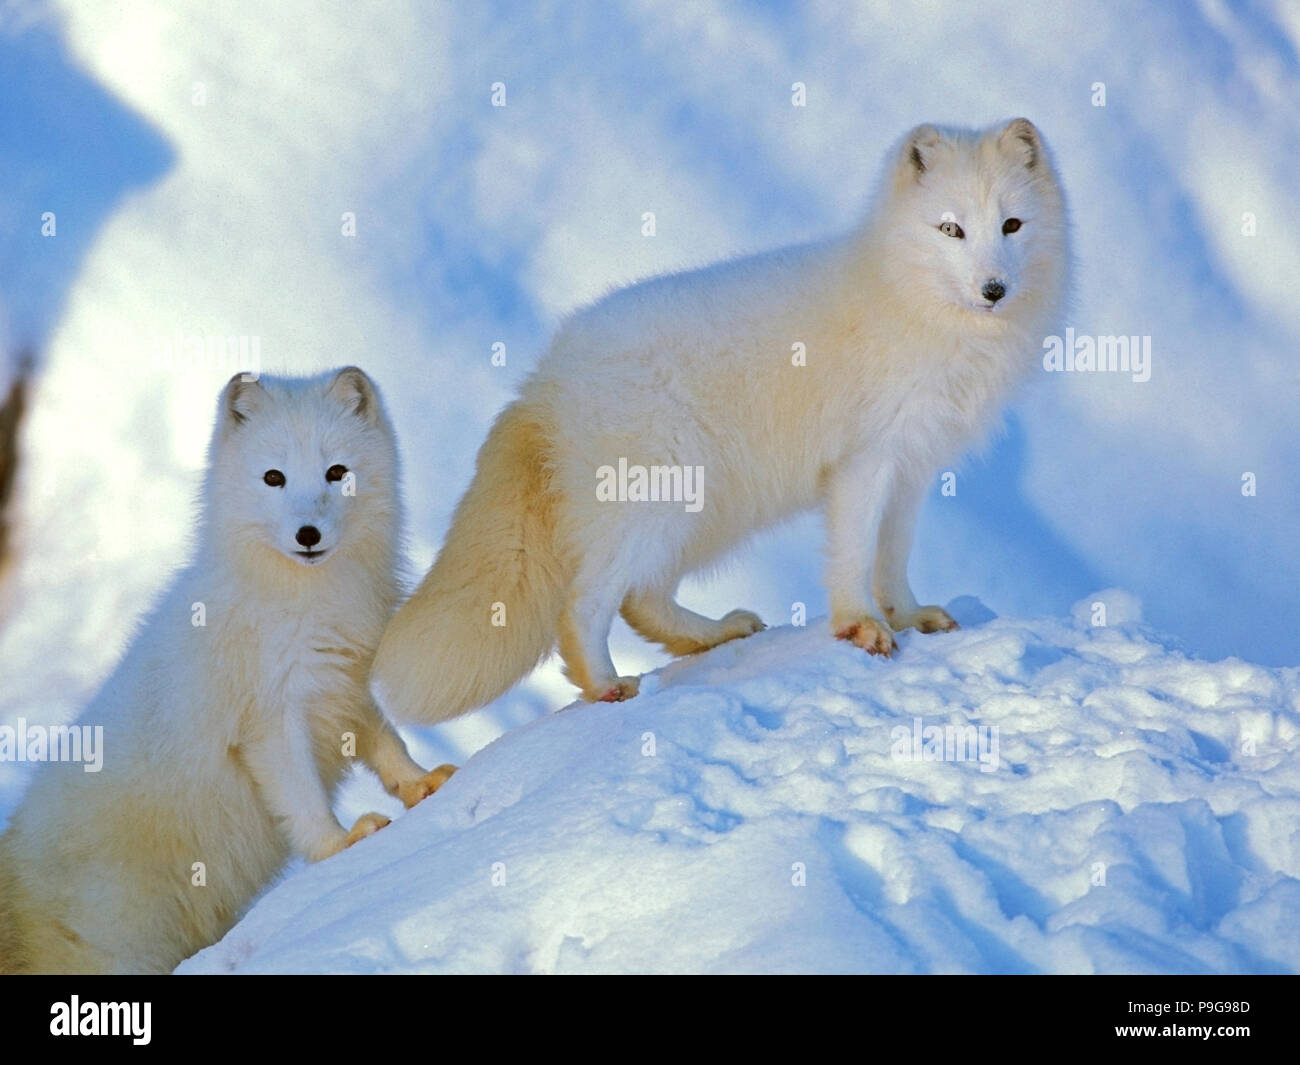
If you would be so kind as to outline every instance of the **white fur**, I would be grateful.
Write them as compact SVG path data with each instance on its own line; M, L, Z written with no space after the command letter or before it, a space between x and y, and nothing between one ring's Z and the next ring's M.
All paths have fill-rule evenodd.
M919 500L938 469L990 427L1013 387L1033 371L1043 336L1054 329L1067 291L1065 203L1046 148L1034 126L1022 119L980 133L919 127L896 147L867 221L844 237L651 280L613 293L564 323L546 356L480 452L478 476L463 500L435 569L385 633L374 667L375 687L384 706L397 716L434 722L480 704L511 684L557 639L570 676L588 699L619 699L635 693L635 678L617 678L605 642L618 610L641 632L679 654L750 633L761 623L742 610L716 622L684 610L671 598L682 575L707 565L747 536L808 507L825 506L829 533L827 575L834 633L888 655L894 630L911 624L930 632L954 624L939 607L920 607L907 582L906 565ZM613 503L596 498L597 470L624 457L632 463L703 467L705 496L699 514L672 503ZM494 629L487 623L493 598L525 620ZM999 280L1008 294L994 306L980 292L987 281ZM949 218L962 226L964 240L945 235L938 227ZM806 367L791 364L794 344L806 347ZM1007 218L1021 219L1019 232L1003 235Z
M42 765L0 845L0 971L168 971L187 955L222 936L293 851L319 860L383 822L370 821L350 835L331 813L331 795L345 768L344 732L356 734L357 755L377 770L391 791L409 788L423 773L368 697L366 679L372 652L396 603L399 514L396 449L378 394L362 371L350 368L306 380L233 378L220 399L194 556L146 621L119 667L78 720L105 728L103 770L91 775L72 763ZM306 524L320 528L327 553L311 565L296 554L295 531ZM355 497L324 476L336 462L355 474ZM284 472L285 487L270 487L262 477L269 468ZM191 884L196 861L206 867L206 887ZM193 625L197 603L206 611L206 625Z

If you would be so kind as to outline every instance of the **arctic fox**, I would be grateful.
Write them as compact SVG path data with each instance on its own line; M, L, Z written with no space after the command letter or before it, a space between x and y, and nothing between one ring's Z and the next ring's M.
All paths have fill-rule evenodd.
M386 788L410 807L441 786L453 767L424 772L370 699L366 684L372 652L398 600L399 507L395 440L377 390L362 371L351 367L309 379L233 377L221 394L210 450L195 557L152 613L113 675L79 720L103 728L102 772L68 761L42 765L0 844L0 972L164 972L223 935L294 851L314 861L328 857L388 823L372 812L347 830L337 822L329 802L352 753L375 770Z
M893 150L867 221L844 237L659 278L616 291L567 320L516 401L501 413L478 456L477 468L432 571L388 626L376 656L371 685L383 707L397 717L434 723L488 702L530 670L557 642L568 676L588 701L625 699L637 693L638 679L617 676L606 646L616 611L637 631L677 655L698 652L762 628L759 617L739 609L716 621L686 610L673 600L680 577L713 561L748 535L807 507L824 506L828 530L827 580L833 634L874 654L890 655L896 630L942 631L957 627L943 608L919 605L908 584L906 563L920 500L937 469L989 428L1014 385L1033 371L1043 335L1054 331L1066 297L1068 256L1064 200L1047 147L1032 122L1020 119L979 132L919 126ZM663 501L691 473L695 500Z

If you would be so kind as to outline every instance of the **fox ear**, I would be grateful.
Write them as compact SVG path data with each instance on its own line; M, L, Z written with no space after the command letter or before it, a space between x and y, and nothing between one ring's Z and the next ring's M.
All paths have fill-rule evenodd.
M917 181L929 168L933 161L936 150L943 141L943 136L937 128L929 123L914 128L905 138L899 160L899 178L908 181Z
M228 382L221 395L220 408L223 418L234 425L243 424L259 409L266 395L265 389L261 386L255 373L240 372L234 375Z
M372 382L364 372L355 366L348 366L338 372L327 391L328 395L345 405L349 412L367 421L375 421L379 415L380 405L376 390Z
M997 142L999 150L1009 157L1018 161L1029 170L1034 170L1043 154L1041 137L1035 125L1026 118L1016 118L1006 125L999 134Z

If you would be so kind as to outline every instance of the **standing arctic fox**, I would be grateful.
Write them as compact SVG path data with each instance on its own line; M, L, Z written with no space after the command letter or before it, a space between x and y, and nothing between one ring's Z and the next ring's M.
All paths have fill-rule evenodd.
M438 788L453 767L424 772L367 694L370 657L397 602L399 513L396 444L378 393L363 371L351 368L307 379L233 377L222 393L211 443L195 561L179 575L80 722L103 727L103 771L90 773L73 761L43 764L0 843L0 972L168 972L194 951L219 939L293 852L320 861L388 823L380 814L366 814L348 831L337 822L329 801L353 750L409 808Z
M1063 196L1048 151L1032 122L1018 119L979 133L919 126L893 152L868 220L845 237L647 281L615 292L566 321L517 401L502 412L478 455L476 476L458 507L444 547L422 585L391 621L377 652L372 678L380 705L399 718L435 722L484 704L515 682L558 643L567 674L587 700L617 701L636 694L638 679L616 675L606 644L617 611L636 631L675 654L697 652L762 628L758 616L743 610L712 620L682 608L673 598L680 577L713 561L746 536L813 505L825 506L832 632L872 653L891 654L896 630L942 631L956 626L943 608L917 604L905 573L919 501L937 469L989 427L1014 385L1035 367L1043 335L1054 331L1066 297L1068 252ZM610 502L610 475L636 469L652 500L690 477L696 498L683 502Z

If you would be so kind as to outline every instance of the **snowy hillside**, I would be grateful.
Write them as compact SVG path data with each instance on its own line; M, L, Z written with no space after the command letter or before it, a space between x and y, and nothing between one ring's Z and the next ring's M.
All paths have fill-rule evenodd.
M995 619L974 599L950 604L964 630L945 636L903 635L897 660L881 661L828 639L823 623L775 629L662 669L628 704L574 706L517 729L476 754L439 794L348 852L315 867L300 867L268 893L224 940L181 965L179 972L614 972L638 971L1111 972L1300 972L1300 669L1264 669L1233 659L1208 664L1171 649L1138 622L1132 596L1100 594L1110 625L1094 627L1093 599L1078 604L1073 621ZM979 738L967 761L928 760L926 727L973 724Z

